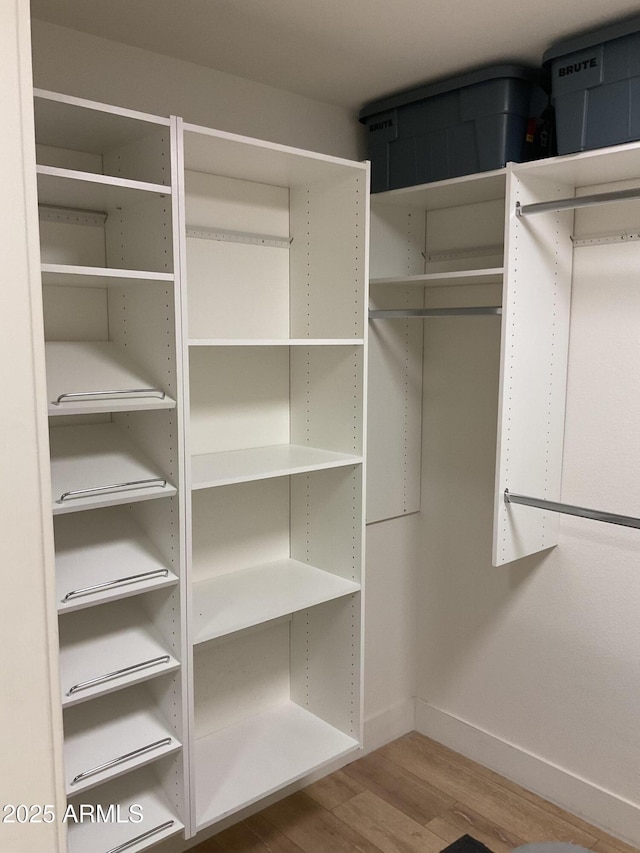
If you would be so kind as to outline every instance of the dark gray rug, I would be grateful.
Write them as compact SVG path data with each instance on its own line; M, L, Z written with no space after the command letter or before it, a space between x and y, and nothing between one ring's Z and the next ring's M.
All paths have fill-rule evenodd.
M492 853L492 851L482 843L469 835L465 834L454 842L442 850L441 853Z

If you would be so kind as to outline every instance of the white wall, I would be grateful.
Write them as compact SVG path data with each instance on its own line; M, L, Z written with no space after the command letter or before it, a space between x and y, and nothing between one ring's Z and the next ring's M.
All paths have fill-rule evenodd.
M496 569L491 566L491 528L499 354L499 327L492 319L431 320L425 339L423 486L424 552L419 572L418 671L417 726L422 730L638 845L640 840L640 532L564 516L557 548ZM577 249L575 261L562 501L631 515L640 515L640 402L638 334L640 299L636 273L640 259L639 244ZM615 262L623 252L628 260L624 274Z
M348 110L332 105L321 103L232 75L39 21L32 21L34 86L138 110L164 115L179 115L188 122L352 159L364 159L363 132Z
M32 343L42 315L36 207L35 163L29 57L29 12L27 0L5 0L0 6L0 53L3 58L0 92L5 128L0 165L3 192L0 225L3 241L2 310L0 314L0 357L4 401L0 449L3 589L0 598L0 646L2 650L2 696L0 700L0 806L11 805L50 804L58 818L62 818L61 752L59 748L61 722L56 671L51 650L57 647L57 625L52 590L53 568L53 538L50 513L51 495L38 461L47 456L47 427L44 400L44 344ZM62 848L63 828L58 820L52 823L0 823L0 848L15 853L51 853Z

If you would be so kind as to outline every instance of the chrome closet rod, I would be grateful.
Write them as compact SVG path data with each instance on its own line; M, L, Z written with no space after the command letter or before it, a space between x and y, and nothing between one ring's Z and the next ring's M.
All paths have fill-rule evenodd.
M141 842L171 827L175 824L175 820L168 820L162 824L123 843L114 848L112 848L106 853L120 853Z
M597 521L640 529L640 518L591 509L567 504L515 494L506 489L504 495L505 504L511 503L543 509L563 514L586 518Z
M162 478L151 478L112 484L107 484L102 486L69 491L65 492L58 498L58 502L61 503L67 500L88 496L93 494L106 493L116 494L120 492L138 488L149 488L157 486L165 488L167 484L166 480Z
M166 394L162 389L148 387L148 388L121 389L107 390L100 390L77 392L66 392L58 396L55 401L57 405L75 399L83 399L96 396L105 397L125 397L128 395L134 395L138 396L151 395L157 396L161 399L166 399Z
M97 677L90 680L73 685L66 693L67 696L71 696L77 692L102 684L120 677L135 673L147 668L161 664L169 663L171 659L170 655L162 655L155 658L144 661Z
M522 205L516 201L515 214L519 217L546 212L573 209L610 203L640 199L640 187L621 190L550 201Z
M172 745L172 737L166 737L152 743L134 750L88 770L80 773L71 780L70 785L73 786L89 777L105 771L134 758L137 758L160 747Z
M110 589L142 581L149 580L159 577L168 577L169 569L158 569L147 572L128 576L71 591L66 594L62 600L63 604L71 599L104 591Z
M415 308L393 309L369 309L369 319L419 318L442 317L475 316L498 316L502 314L502 307L470 307L468 308Z

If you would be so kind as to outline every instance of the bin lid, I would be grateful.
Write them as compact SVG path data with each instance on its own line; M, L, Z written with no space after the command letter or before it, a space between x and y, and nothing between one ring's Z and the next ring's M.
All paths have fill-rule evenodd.
M600 27L586 31L554 43L543 55L543 66L556 59L572 53L588 49L594 46L635 33L640 31L640 16L635 16L616 21Z
M541 84L543 79L540 69L512 64L500 64L477 68L454 76L439 80L367 103L360 109L359 120L363 123L367 118L382 112L465 87L499 78L518 78Z

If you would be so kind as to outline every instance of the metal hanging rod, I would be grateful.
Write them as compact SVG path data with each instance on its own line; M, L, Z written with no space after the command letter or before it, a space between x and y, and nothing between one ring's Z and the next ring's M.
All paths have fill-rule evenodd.
M106 484L102 486L69 491L60 495L57 502L62 503L68 500L80 498L96 494L109 493L114 494L120 492L139 488L166 487L167 483L166 479L160 478L149 478L140 480L111 484Z
M504 495L505 504L513 503L547 510L558 513L587 518L592 520L640 529L640 518L607 512L541 499L515 494L506 489Z
M131 395L139 397L142 396L154 396L162 399L166 399L166 393L162 390L157 388L147 387L149 388L127 389L101 390L77 392L67 392L59 395L54 402L58 404L80 400L92 397L108 397L125 398Z
M200 227L196 226L188 226L186 230L186 236L191 238L265 246L279 248L289 248L294 238L285 238L272 235L258 234L250 232L236 231L224 229Z
M470 307L468 308L415 308L393 309L369 309L369 319L419 318L444 317L477 316L498 316L502 314L502 307Z
M106 853L122 853L126 850L155 835L171 827L175 824L175 820L171 819L159 825L154 828L135 837L121 844L114 848L112 848Z
M169 573L169 569L158 569L151 571L128 576L105 582L99 584L70 591L62 598L62 603L66 603L72 599L105 591L111 589L157 578L168 577Z
M585 207L640 199L640 188L632 188L614 191L552 201L521 205L520 202L516 202L515 214L519 217L540 213Z
M142 756L161 747L172 745L172 737L166 737L152 743L115 758L107 762L80 773L71 780L70 786L73 786L86 779L117 766L130 760Z
M136 673L144 669L158 665L167 663L171 660L170 655L162 655L155 658L123 668L72 686L66 693L67 696L71 696L78 692L130 674Z

